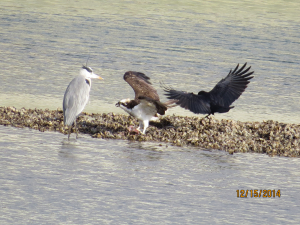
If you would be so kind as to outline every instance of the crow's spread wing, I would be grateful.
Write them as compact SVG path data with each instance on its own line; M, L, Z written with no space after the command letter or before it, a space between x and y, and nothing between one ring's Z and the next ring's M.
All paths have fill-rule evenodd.
M165 94L169 99L173 99L178 100L176 104L197 114L209 114L211 113L210 104L210 99L205 96L201 95L201 96L193 94L194 93L186 93L188 92L174 90L173 88L162 86L164 90L166 93Z
M230 70L229 74L223 79L217 83L217 84L209 93L210 97L214 102L214 103L219 105L221 106L228 107L236 100L237 100L247 87L248 84L253 77L254 76L249 76L254 73L254 71L250 72L247 71L249 71L251 67L245 68L247 64L246 62L239 70L239 63L234 70Z

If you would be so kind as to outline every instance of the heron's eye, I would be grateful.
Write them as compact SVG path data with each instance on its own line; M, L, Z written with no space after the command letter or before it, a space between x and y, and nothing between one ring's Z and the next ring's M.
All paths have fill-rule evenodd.
M90 81L87 79L85 79L85 81L90 87Z

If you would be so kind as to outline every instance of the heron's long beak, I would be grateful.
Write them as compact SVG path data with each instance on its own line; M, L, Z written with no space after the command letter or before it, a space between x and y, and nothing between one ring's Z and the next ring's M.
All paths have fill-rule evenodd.
M120 102L118 102L114 105L117 107L120 107Z
M101 79L105 79L96 74L92 73L91 76L91 78Z

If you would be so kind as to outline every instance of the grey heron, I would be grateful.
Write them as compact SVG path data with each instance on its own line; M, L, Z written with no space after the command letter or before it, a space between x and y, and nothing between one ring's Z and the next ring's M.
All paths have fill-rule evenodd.
M240 97L240 96L246 89L248 84L253 77L252 75L255 71L248 72L251 67L245 68L247 64L246 62L239 70L239 63L234 70L230 70L229 74L223 79L219 81L213 89L209 92L201 91L197 95L191 92L179 91L169 87L163 87L167 98L177 100L179 100L175 103L185 109L187 109L194 113L199 114L208 114L206 117L210 115L214 115L215 112L222 113L226 113L232 108L231 104Z
M69 141L72 126L74 122L76 134L76 139L78 136L78 132L76 128L76 119L78 115L82 112L88 102L90 89L91 89L91 78L100 79L104 79L99 76L93 73L93 71L90 67L84 66L80 69L80 74L73 79L69 84L65 92L63 102L64 124L68 126L69 129L68 134L68 139Z

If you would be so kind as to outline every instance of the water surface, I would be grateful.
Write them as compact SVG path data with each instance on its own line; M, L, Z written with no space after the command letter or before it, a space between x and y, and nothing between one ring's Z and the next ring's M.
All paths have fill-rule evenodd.
M216 151L207 151L191 148L181 148L153 143L146 143L92 139L83 135L76 141L68 142L66 136L59 133L46 132L42 133L34 130L0 127L1 142L0 171L1 224L189 224L242 224L273 223L277 224L298 223L300 217L298 212L299 202L300 175L298 170L299 159L273 157L257 154L239 154L229 155L224 152ZM237 198L236 190L242 189L280 189L282 194L280 198Z
M162 100L166 100L159 85L161 81L178 89L194 92L204 90L208 91L238 63L248 62L256 74L243 95L233 104L235 108L228 113L215 115L217 119L225 118L246 121L276 120L282 122L299 123L300 79L299 11L300 3L296 1L192 1L104 1L100 0L74 1L1 0L0 5L0 64L1 70L0 105L31 108L54 109L61 108L66 87L89 57L88 65L106 80L93 82L90 101L84 111L98 113L107 112L124 113L113 105L121 99L133 97L133 91L121 78L127 70L141 71L150 76L153 84L158 90ZM187 147L177 148L166 144L95 139L81 135L79 139L68 142L66 136L53 132L44 132L0 126L0 224L232 224L299 224L299 159L272 157L256 154L238 154L230 155L221 151ZM281 189L281 198L237 198L236 189ZM177 107L170 110L169 114L188 116L193 114Z

